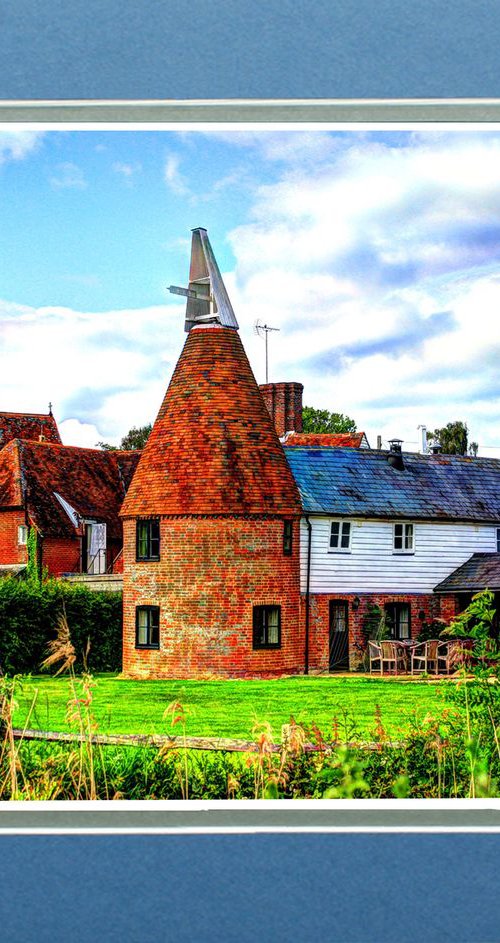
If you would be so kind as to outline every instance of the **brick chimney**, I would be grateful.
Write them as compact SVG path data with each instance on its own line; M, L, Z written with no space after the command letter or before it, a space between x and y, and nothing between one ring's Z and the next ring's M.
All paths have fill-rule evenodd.
M258 385L275 427L278 437L282 437L288 432L302 432L302 403L303 385L296 382L282 382Z

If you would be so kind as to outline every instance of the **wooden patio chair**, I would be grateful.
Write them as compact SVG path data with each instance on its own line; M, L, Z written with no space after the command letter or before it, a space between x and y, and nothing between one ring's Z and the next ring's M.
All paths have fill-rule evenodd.
M415 646L411 652L411 675L421 672L429 673L433 671L436 675L439 673L439 651L440 641L436 639L432 639L421 643Z
M407 660L403 647L399 645L397 641L391 640L384 640L380 642L381 654L381 674L384 674L384 665L387 665L389 673L393 667L396 676L401 668L405 674L407 667Z
M369 666L370 673L371 675L374 663L378 662L378 667L377 669L381 674L382 672L381 649L380 644L370 639L368 642Z

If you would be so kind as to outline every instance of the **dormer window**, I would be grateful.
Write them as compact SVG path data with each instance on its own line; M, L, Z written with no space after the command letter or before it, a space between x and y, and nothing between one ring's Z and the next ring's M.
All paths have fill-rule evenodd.
M351 546L351 523L348 521L335 520L331 522L330 535L330 542L329 547L330 551L339 552L350 552Z
M414 553L414 525L411 523L396 523L393 527L393 552L396 554L410 554Z
M137 561L158 561L160 558L160 522L156 519L147 519L137 521L136 539L136 557Z

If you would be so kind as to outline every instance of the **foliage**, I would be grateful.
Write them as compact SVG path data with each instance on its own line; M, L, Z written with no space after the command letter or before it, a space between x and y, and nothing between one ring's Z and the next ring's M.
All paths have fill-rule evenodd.
M327 410L322 410L311 407L305 406L302 411L303 433L355 433L357 428L355 421L343 414L339 413L331 413Z
M121 439L120 448L124 450L132 450L143 449L147 441L152 430L152 424L148 424L140 428L132 427L126 435Z
M470 638L474 640L473 656L483 664L486 659L491 660L498 657L498 643L493 631L493 625L496 613L494 602L494 594L490 589L485 589L474 595L469 605L465 610L454 618L442 634L458 638Z
M88 665L95 671L121 670L122 602L121 593L99 593L57 580L50 580L40 583L36 580L19 581L13 578L0 579L0 669L9 674L37 672L46 654L47 643L54 639L61 616L65 613L70 626L77 655L75 666L77 671L82 670L84 653L89 646Z
M152 428L152 424L148 424L138 428L134 426L128 432L122 439L118 448L122 450L139 450L143 449L150 435ZM101 441L96 445L106 451L117 450L117 447L105 442Z
M28 580L38 582L40 582L40 566L38 540L38 533L35 527L31 526L29 529L27 541L27 553L28 557L26 575Z
M364 670L368 672L370 663L369 654L367 644L370 639L379 642L390 637L390 629L386 612L378 605L368 601L365 613L362 620L362 626L363 642L360 647L362 658L362 665Z
M447 627L448 623L444 620L439 618L435 618L428 621L424 621L420 631L416 637L416 641L420 643L432 639L439 639Z
M444 427L435 429L434 432L428 434L429 440L433 443L440 445L442 453L449 454L466 455L468 448L468 429L466 423L459 421L450 422Z

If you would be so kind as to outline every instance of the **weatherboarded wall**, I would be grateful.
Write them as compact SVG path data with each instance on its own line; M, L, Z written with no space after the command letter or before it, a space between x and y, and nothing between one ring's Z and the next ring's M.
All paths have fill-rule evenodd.
M135 520L124 520L124 639L123 668L126 675L142 677L197 677L210 675L251 676L268 676L301 671L303 666L303 632L300 626L298 530L296 521L292 556L283 555L283 519L263 519L181 517L161 519L161 560L157 562L135 562ZM253 605L281 606L281 648L253 650ZM160 645L158 649L136 649L136 606L160 605Z
M351 547L349 552L331 551L329 546L331 521L339 518L327 517L311 517L312 529L312 547L310 592L315 593L339 594L382 593L431 593L436 585L476 552L496 552L496 526L460 523L412 522L414 526L414 554L393 553L393 522L386 520L366 520L347 518L351 523ZM306 523L301 521L301 591L306 591L308 534Z

